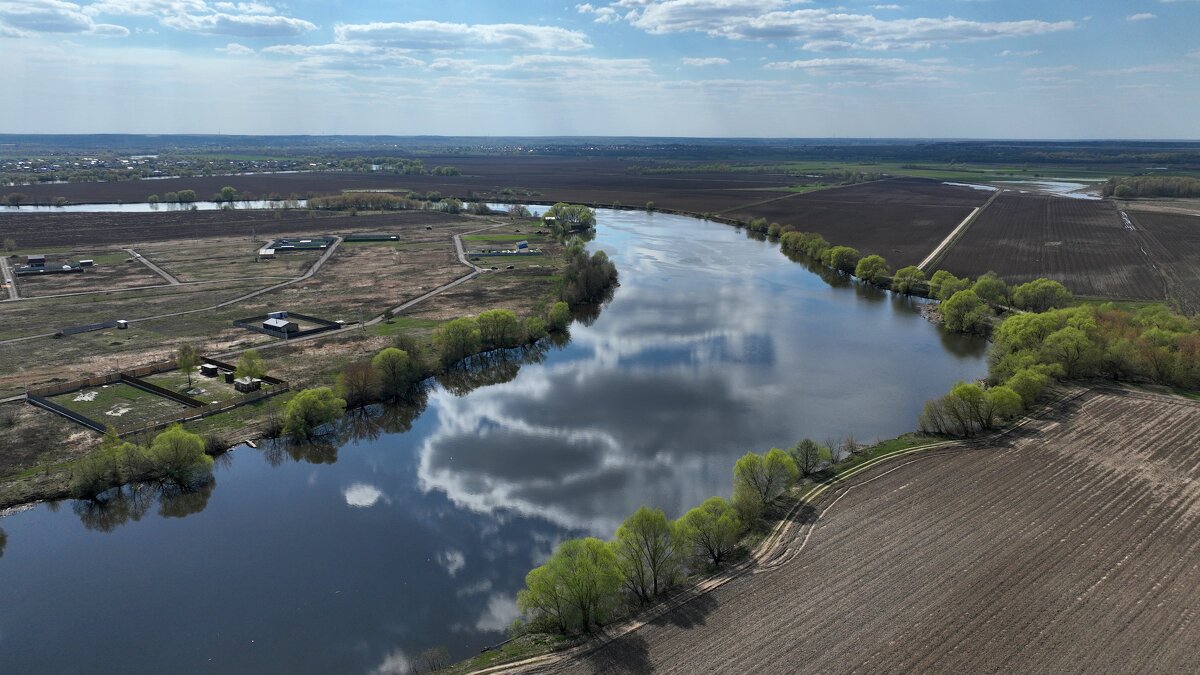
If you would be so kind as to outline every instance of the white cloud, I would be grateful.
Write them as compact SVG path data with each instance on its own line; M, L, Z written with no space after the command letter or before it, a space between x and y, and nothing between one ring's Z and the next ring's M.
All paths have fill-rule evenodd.
M1015 57L1026 58L1035 56L1041 54L1040 50L1035 49L1031 50L1022 50L1018 51L1014 50L1003 50L995 55L999 57Z
M211 4L202 0L103 0L88 6L85 10L90 15L108 14L157 17L162 25L181 31L215 35L226 35L246 37L290 37L300 35L316 29L317 25L305 20L279 14L274 6L256 2L218 2Z
M343 496L347 504L352 507L359 508L367 508L373 506L380 501L388 501L380 489L372 485L361 483L354 483L343 491Z
M465 556L460 550L449 549L437 555L437 560L440 565L444 567L449 575L453 577L465 567Z
M127 37L130 32L126 27L105 23L98 23L77 4L58 0L11 0L0 3L0 35L8 37L23 37L41 33L78 34L88 34L106 37Z
M519 24L461 24L422 20L423 21L356 24L338 24L334 29L336 42L364 43L405 49L430 50L494 49L574 51L592 48L587 37L583 32L550 26Z
M772 70L797 70L820 76L890 76L931 76L940 74L961 73L963 69L950 66L939 60L911 61L895 58L824 58L767 63L765 67Z
M708 66L716 66L727 65L731 62L728 59L720 57L686 57L681 60L685 65L701 67Z
M214 35L226 35L248 37L287 37L296 36L316 29L316 25L306 20L271 14L237 14L216 13L204 15L184 14L162 18L162 24L183 31Z
M375 669L371 671L372 675L407 675L412 672L412 662L402 650L398 649L394 649L387 654L383 660Z
M575 5L576 12L587 14L591 14L595 16L594 22L603 24L616 23L621 19L621 15L611 7L604 7L596 8L590 3L584 3Z
M881 19L868 14L856 14L837 9L785 9L793 3L784 0L619 0L608 7L628 9L624 17L630 24L653 34L696 32L733 39L773 40L788 39L818 44L825 42L845 42L862 49L920 49L940 45L1001 38L1034 36L1075 29L1076 24L1071 21L1052 22L1036 20L984 22L953 17L931 18Z
M510 596L495 594L489 597L488 605L476 623L475 628L480 631L491 632L504 632L520 614L520 612L514 599Z
M230 43L223 47L216 48L216 51L232 55L241 55L254 54L255 50L249 47L236 43Z
M1130 15L1126 17L1126 20L1132 22L1151 20L1158 18L1156 14L1145 12Z

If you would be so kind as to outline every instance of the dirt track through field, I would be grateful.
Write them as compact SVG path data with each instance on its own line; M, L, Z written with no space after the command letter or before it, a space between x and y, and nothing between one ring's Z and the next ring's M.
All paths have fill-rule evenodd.
M539 672L1016 672L1197 672L1200 668L1200 456L1200 405L1183 399L1096 390L1042 414L1034 422L995 443L956 446L877 467L824 496L815 508L825 511L814 527L797 530L808 540L802 552L776 568L742 576L635 631L572 660L540 667Z

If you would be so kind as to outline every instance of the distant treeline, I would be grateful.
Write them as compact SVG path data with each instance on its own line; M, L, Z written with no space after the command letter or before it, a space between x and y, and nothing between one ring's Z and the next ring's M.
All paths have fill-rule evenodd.
M1164 197L1183 198L1191 198L1200 197L1200 179L1196 178L1175 176L1136 176L1134 177L1110 178L1103 187L1102 194L1107 197L1132 198Z

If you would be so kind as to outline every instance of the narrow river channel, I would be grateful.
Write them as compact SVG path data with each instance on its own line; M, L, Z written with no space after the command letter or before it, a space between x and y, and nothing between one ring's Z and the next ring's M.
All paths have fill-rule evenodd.
M735 228L678 216L602 210L595 242L618 263L621 287L591 325L574 324L570 343L461 396L440 385L430 390L427 409L415 418L360 423L360 440L305 454L239 447L218 464L214 489L200 495L158 495L146 490L104 511L79 503L41 504L0 518L8 542L0 561L0 659L6 672L390 672L429 647L444 646L458 659L503 639L525 573L562 539L587 534L609 537L619 522L642 503L661 507L672 517L712 495L729 493L733 463L743 453L853 433L862 442L913 430L922 403L958 381L985 375L985 342L944 333L919 315L917 303L792 263L771 243L752 240Z

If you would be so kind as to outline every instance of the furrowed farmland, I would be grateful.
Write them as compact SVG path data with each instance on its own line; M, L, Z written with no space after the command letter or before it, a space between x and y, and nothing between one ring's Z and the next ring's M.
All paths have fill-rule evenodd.
M1158 265L1168 285L1171 297L1178 301L1184 311L1194 313L1200 311L1200 216L1186 214L1143 210L1131 211L1126 212L1136 228L1136 232L1143 240L1145 249Z
M984 210L947 254L939 267L960 276L975 277L992 270L1009 282L1016 283L1044 277L1060 281L1075 293L1083 296L1137 300L1164 300L1164 286L1133 231L1125 226L1120 213L1109 202L1066 198L1006 191Z
M1200 434L1200 405L1186 399L1114 390L1090 390L1051 407L1029 423L991 441L964 444L883 464L822 495L809 518L796 527L779 557L621 637L540 668L555 672L704 672L718 664L727 672L931 672L1196 672L1200 667L1200 626L1195 615L1200 599L1200 465L1193 440Z
M749 206L723 215L743 220L758 217L820 234L833 244L855 247L862 252L882 254L894 268L915 264L923 259L966 217L989 196L987 192L922 180L898 179L829 189Z

